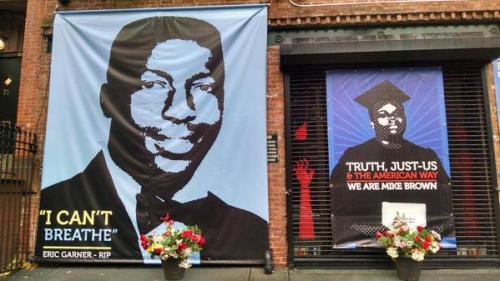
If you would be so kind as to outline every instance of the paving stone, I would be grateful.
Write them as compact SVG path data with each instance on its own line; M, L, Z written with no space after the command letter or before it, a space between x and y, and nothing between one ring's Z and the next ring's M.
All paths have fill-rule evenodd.
M265 274L263 267L221 267L205 267L195 267L187 270L183 281L394 281L398 280L395 270L339 269L300 269L288 270L288 268L280 268L270 275ZM160 281L164 280L163 272L160 266L55 266L53 267L40 267L29 270L22 270L7 277L0 277L0 280L5 281L25 280L30 281L135 281ZM423 270L419 281L500 281L500 268L490 269L457 269Z

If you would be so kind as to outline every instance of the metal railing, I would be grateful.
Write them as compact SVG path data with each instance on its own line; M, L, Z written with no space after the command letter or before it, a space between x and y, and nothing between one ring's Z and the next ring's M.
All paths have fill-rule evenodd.
M0 123L0 273L11 271L18 269L27 261L29 255L30 233L30 227L35 224L31 217L32 197L36 194L32 184L34 170L35 156L37 149L37 138L36 134L26 132L17 127Z

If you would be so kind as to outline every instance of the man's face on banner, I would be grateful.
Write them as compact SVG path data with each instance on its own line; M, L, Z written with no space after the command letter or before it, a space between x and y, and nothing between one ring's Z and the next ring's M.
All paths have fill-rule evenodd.
M380 141L390 141L400 139L402 138L406 128L406 118L404 109L402 105L398 103L394 102L386 102L377 106L376 105L372 114L372 125L374 129L376 134L376 138Z
M210 50L200 46L195 41L176 39L172 39L159 43L154 47L141 75L142 87L131 95L130 109L132 120L141 132L146 151L151 154L153 165L161 171L172 174L183 172L193 165L194 155L207 152L202 147L211 146L213 138L205 137L208 131L218 130L222 117L222 112L219 106L219 97L214 92L215 78L206 65L212 55Z

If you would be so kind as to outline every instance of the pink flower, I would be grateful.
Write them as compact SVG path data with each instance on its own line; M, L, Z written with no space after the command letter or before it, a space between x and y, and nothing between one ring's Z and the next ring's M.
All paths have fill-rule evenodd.
M199 242L200 238L200 236L195 234L194 233L192 237L191 235L191 240L195 242Z
M206 241L204 237L200 237L199 242L198 240L198 244L200 247L203 246L206 242Z
M162 219L163 223L164 223L168 225L173 225L175 222L170 216L168 212L165 216L160 218L161 221Z
M383 236L382 233L378 232L376 232L376 238L379 239Z

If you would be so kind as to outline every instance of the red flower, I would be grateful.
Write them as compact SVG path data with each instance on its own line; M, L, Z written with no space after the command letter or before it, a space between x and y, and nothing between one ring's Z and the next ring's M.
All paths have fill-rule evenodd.
M431 244L430 242L425 242L423 246L424 249L427 250L430 248Z
M162 249L160 248L156 248L155 251L156 256L157 255L161 255L162 251Z
M186 243L182 242L178 248L178 251L177 251L179 254L184 250L190 246Z
M193 236L193 232L190 230L186 230L188 231L184 231L182 234L182 237L185 238L191 238Z
M428 242L433 242L433 240L432 236L429 235L424 239Z
M382 237L383 236L382 233L378 232L376 232L376 238L378 239Z
M144 250L145 249L146 250L149 246L149 241L145 240L144 239L141 243L141 244Z
M387 234L390 238L394 238L395 236L395 234L391 232L388 232Z
M195 234L193 234L193 236L191 238L192 241L197 242L200 240L200 236Z
M198 244L200 247L203 246L206 242L205 238L204 237L200 237L198 243Z
M165 223L169 223L167 222L171 220L171 218L169 214L168 212L164 217L160 217L160 221L161 220Z
M415 239L416 242L422 243L423 241L420 236L416 236Z
M417 230L418 232L422 232L424 229L425 228L421 226L417 226Z
M143 241L147 240L147 237L143 234L140 235L140 240Z

